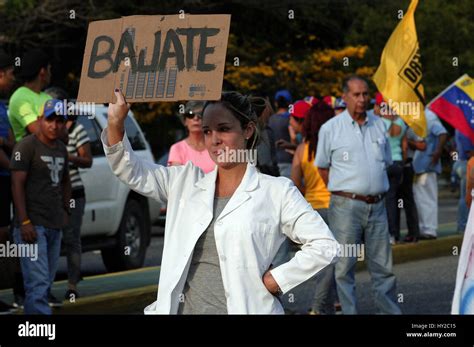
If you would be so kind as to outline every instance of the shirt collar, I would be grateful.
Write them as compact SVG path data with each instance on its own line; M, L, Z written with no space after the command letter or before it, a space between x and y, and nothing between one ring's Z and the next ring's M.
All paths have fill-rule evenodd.
M340 115L340 116L345 117L345 120L354 126L359 124L352 118L347 109L343 112L345 113ZM371 124L372 122L371 114L370 110L367 110L366 113L366 117L364 123L363 122L362 126L367 126Z

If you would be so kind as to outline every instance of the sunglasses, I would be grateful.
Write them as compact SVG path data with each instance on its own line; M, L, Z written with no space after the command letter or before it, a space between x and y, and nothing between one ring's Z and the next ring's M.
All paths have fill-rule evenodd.
M197 112L193 112L191 111L187 113L184 116L188 119L192 119L196 116L200 119L202 119L202 113Z

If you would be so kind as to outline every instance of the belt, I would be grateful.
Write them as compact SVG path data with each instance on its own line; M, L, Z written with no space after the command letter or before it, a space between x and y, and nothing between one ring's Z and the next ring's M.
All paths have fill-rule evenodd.
M384 198L384 194L372 195L359 195L357 194L340 191L335 191L330 193L332 194L345 197L352 199L363 201L369 204L372 204L377 203L383 199Z

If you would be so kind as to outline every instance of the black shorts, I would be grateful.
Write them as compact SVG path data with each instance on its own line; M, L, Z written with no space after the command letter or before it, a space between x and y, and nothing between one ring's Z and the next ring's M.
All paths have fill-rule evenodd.
M0 176L0 227L9 226L12 218L11 213L12 194L11 189L11 176Z

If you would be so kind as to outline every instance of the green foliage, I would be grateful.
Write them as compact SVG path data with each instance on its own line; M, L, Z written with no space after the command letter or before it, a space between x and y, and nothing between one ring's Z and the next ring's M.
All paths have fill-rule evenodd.
M474 10L474 2L467 0L446 1L442 0L420 0L415 15L415 21L420 47L423 66L423 82L427 101L429 101L460 76L465 73L473 75L474 69L474 42L473 38L474 28L473 16ZM402 9L405 14L410 1L367 1L363 3L356 0L351 0L349 4L354 18L345 40L346 45L368 44L369 50L361 62L370 66L377 66L385 44L398 22L398 11ZM458 57L458 66L453 66L453 57Z
M48 51L55 59L56 63L53 69L53 84L67 88L73 98L77 94L88 23L92 20L107 19L136 14L175 14L182 9L187 13L199 14L214 13L232 13L231 32L227 54L225 78L241 91L270 95L280 88L288 88L297 98L310 94L338 94L340 81L348 73L360 72L370 77L378 65L383 47L399 20L398 11L407 11L410 0L326 0L311 2L300 0L264 0L260 1L234 0L225 1L197 0L159 0L126 1L122 0L42 0L6 0L0 7L0 46L15 54L20 54L30 47L40 47ZM474 65L473 35L474 29L474 2L470 0L420 0L415 17L424 68L424 85L428 101L464 72L473 75ZM158 114L170 114L174 112L175 105L160 106L152 105L138 110L144 113L139 117L146 122ZM343 66L341 59L345 56L350 57L350 66ZM77 16L74 20L69 18L69 10L74 10ZM233 66L235 56L239 58L240 67ZM458 57L459 66L453 66L453 57ZM290 9L294 14L294 19L289 18Z

